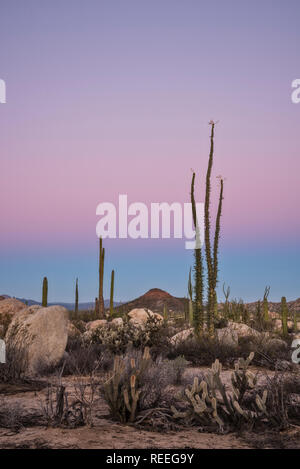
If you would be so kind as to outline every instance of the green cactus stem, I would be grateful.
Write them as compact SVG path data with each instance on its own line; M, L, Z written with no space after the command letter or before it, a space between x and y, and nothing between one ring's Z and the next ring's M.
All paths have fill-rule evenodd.
M48 281L47 277L44 277L43 279L42 296L42 305L43 307L47 307L48 301Z

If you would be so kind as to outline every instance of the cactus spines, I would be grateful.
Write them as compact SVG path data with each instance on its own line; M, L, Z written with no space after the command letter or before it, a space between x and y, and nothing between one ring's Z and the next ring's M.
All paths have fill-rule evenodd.
M281 312L282 328L282 332L285 337L288 333L288 323L287 325L288 317L288 309L286 299L286 297L282 297L281 300Z
M269 320L269 315L268 298L270 290L270 286L266 286L265 289L263 299L263 311L264 321L268 322Z
M112 270L111 274L111 278L110 295L110 313L111 317L113 315L114 307L114 303L113 299L114 295L114 270Z
M42 296L42 305L43 307L47 307L48 301L48 281L47 277L44 277L43 279Z
M145 347L143 356L138 367L135 359L133 357L130 361L131 373L129 379L126 375L126 368L124 360L118 355L115 355L113 371L109 374L107 379L103 386L104 395L109 407L112 416L123 423L135 421L137 415L138 403L140 397L141 391L139 387L140 378L142 374L151 361L150 353L148 347Z
M195 260L194 269L194 275L195 283L194 287L195 293L195 304L193 314L193 321L196 334L203 332L204 326L204 320L203 297L203 265L201 245L199 224L198 224L194 192L195 182L195 174L193 171L191 186L191 198L193 221L196 235L194 255Z
M98 317L99 309L99 302L97 296L95 299L95 309L94 314L95 312L95 317Z
M98 305L98 309L99 307L98 313L100 319L104 318L104 305L103 288L104 268L105 248L102 247L102 237L100 237L99 242L99 284Z
M297 333L298 329L297 318L297 313L298 312L294 311L293 316L293 327L294 333Z
M188 386L185 390L183 397L189 404L188 410L184 412L178 412L174 406L170 407L175 418L199 422L203 425L207 425L216 424L222 430L227 425L233 424L236 426L239 422L244 420L248 422L260 417L257 412L244 409L243 405L245 392L253 387L256 383L256 379L248 369L248 367L255 355L251 353L246 360L240 358L235 365L235 370L232 374L232 389L228 391L222 381L221 376L222 366L218 359L213 363L210 371L200 383L197 377L195 377L192 386ZM266 403L266 394L264 391L262 402ZM261 414L262 411L257 410Z
M230 290L230 286L228 286L225 290L225 283L223 283L223 293L225 298L225 302L223 306L223 315L225 319L229 319L229 309L230 311L229 302Z
M193 289L191 275L191 268L189 272L188 289L189 300L188 307L188 317L190 325L194 324L193 323Z
M78 278L76 278L75 294L75 313L78 314L78 301L79 297L78 292Z
M210 336L214 335L214 318L216 310L215 306L216 300L216 289L218 274L218 256L220 232L220 224L222 212L224 183L224 179L220 176L220 187L218 207L215 229L213 247L211 244L210 234L211 228L210 215L211 177L214 153L214 136L215 122L211 121L210 148L208 164L206 176L206 188L204 208L204 239L206 259L207 277L207 328ZM199 235L199 228L196 217L196 211L194 193L195 173L193 172L191 188L191 195L193 219L196 232L195 267L195 290L196 296L194 312L194 317L195 331L198 332L203 329L204 323L203 296L203 269L200 238Z

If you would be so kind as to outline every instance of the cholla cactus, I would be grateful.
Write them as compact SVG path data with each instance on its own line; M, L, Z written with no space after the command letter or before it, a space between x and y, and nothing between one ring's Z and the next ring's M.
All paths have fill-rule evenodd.
M196 376L192 386L187 387L182 397L188 404L188 409L184 412L178 412L174 406L171 407L174 418L187 420L191 422L196 421L203 425L213 426L217 425L220 430L224 430L226 426L230 426L230 424L238 425L244 421L248 422L260 417L261 412L256 412L244 408L244 397L246 392L254 388L256 384L256 377L250 372L248 368L254 356L253 352L246 360L240 359L236 362L234 371L231 378L231 390L227 390L221 379L222 366L218 359L213 363L210 371L200 383Z

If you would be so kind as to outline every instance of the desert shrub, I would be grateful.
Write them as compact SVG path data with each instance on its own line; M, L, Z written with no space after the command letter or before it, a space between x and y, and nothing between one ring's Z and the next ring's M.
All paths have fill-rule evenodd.
M173 400L172 391L168 392L167 389L170 386L178 386L181 382L183 373L187 366L188 362L182 357L178 357L173 360L163 359L162 357L158 357L154 362L152 359L150 365L145 370L140 380L140 385L142 389L139 410L141 411L159 406L159 407L169 405Z
M27 358L22 351L16 349L11 347L6 347L6 363L0 363L0 383L12 383L19 382L25 379L24 371L27 367Z
M275 370L286 362L287 365L291 364L291 349L288 344L285 346L286 341L280 346L275 347L271 341L264 339L260 340L256 340L253 336L247 336L239 339L239 351L242 356L251 352L255 352L255 357L253 362L256 366L265 367L270 369Z
M279 366L291 364L291 348L283 343L282 346L278 345L274 346L272 342L265 339L258 340L252 336L244 337L239 339L238 345L231 345L220 342L216 339L205 335L198 337L192 337L174 344L172 344L167 340L161 348L161 354L170 359L174 359L178 356L182 356L191 363L196 366L208 366L218 358L225 366L232 366L239 357L246 358L252 352L256 353L253 364L258 366L276 370Z
M12 317L10 314L6 313L7 314L2 314L0 317L0 339L4 339L5 336L10 323L12 319Z
M15 404L10 404L2 397L0 400L0 427L10 429L15 431L19 430L22 426L22 420L23 414L21 405L19 403Z
M159 357L155 360L152 360L147 346L143 352L132 347L125 357L115 356L114 369L107 377L102 389L104 397L109 406L111 414L113 418L122 422L134 422L140 413L163 406L167 410L173 400L172 393L167 390L168 386L176 385L180 382L183 372L188 363L182 356L174 360L169 360Z
M72 324L76 327L81 334L83 334L85 332L86 328L86 324L83 320L77 319L76 320L72 320Z
M141 348L150 347L156 342L156 337L159 333L160 329L162 326L160 321L155 316L149 316L147 322L142 326L136 326L129 322L124 322L123 325L111 324L106 327L100 327L94 330L87 339L87 343L97 344L101 344L105 346L114 354L124 354L129 347Z
M46 395L44 401L40 401L41 409L47 426L56 427L63 427L74 428L86 425L93 426L93 410L97 386L92 373L88 380L81 377L77 377L73 384L72 397L70 396L61 380L63 369L59 376L56 383L48 383Z
M113 362L113 358L111 353L104 345L98 344L84 344L79 338L68 343L66 353L58 368L63 367L63 376L74 375L83 375L87 376L96 371L102 371L106 372L112 368Z
M23 427L35 426L41 424L41 414L32 412L28 413L19 402L9 402L8 398L0 395L0 427L9 429L14 431L18 431Z
M250 445L255 449L300 449L300 431L295 430L292 434L289 430L289 432L279 432L274 429L266 430L262 432L247 432L240 435L245 442Z
M268 414L272 417L275 425L280 429L284 429L288 427L290 422L296 425L300 425L300 374L287 374L283 372L276 372L273 377L266 376L266 385L268 392L268 397L266 405Z
M211 363L217 359L228 365L232 364L235 360L241 356L238 347L231 346L219 343L216 339L206 336L201 336L199 337L193 337L173 345L169 344L166 355L168 359L173 359L179 356L183 357L194 365L201 366L210 366Z

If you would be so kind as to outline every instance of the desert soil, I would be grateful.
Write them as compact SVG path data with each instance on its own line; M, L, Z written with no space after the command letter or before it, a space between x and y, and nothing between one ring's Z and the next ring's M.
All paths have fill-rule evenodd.
M229 434L223 435L199 432L197 428L179 431L158 432L139 429L132 426L119 424L111 421L108 415L108 407L102 398L98 396L94 404L94 427L80 427L75 429L55 428L48 428L44 426L27 426L15 431L0 427L0 449L9 448L67 448L96 449L139 449L146 448L153 449L157 448L176 449L184 448L211 449L217 448L224 449L246 449L251 447L235 434ZM41 403L45 402L46 390L21 392L15 388L13 394L6 394L0 393L0 400L13 408L19 408L22 414L35 416L38 420L42 413ZM66 387L68 394L72 396L74 377L63 378L63 383ZM188 368L184 378L189 380L193 375L206 370L202 369ZM225 383L230 383L231 370L222 371L222 377Z

